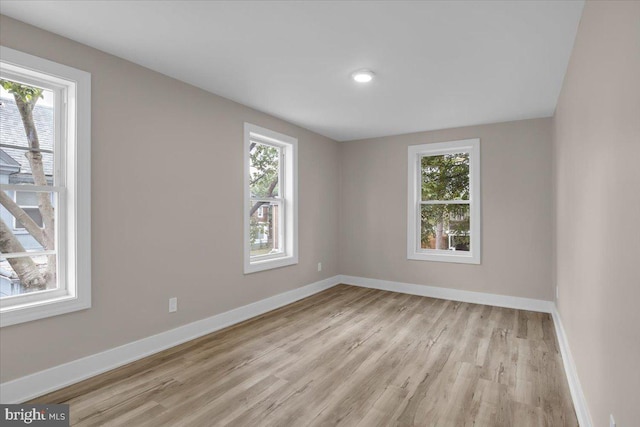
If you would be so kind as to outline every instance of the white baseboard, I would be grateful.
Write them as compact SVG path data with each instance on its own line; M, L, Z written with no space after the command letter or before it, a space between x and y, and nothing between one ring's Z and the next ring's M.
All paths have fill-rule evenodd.
M574 361L560 316L555 304L552 313L556 334L561 352L565 371L567 378L574 406L580 427L592 427L593 424L587 404L579 379Z
M330 288L340 283L340 276L335 276L296 289L273 296L226 312L108 350L0 384L0 402L6 404L23 402L70 385L172 347L265 313Z
M481 304L548 313L552 313L554 308L554 303L550 301L518 297L461 290L455 289L413 284L383 280L343 275L340 276L341 283L363 287L409 294L464 302L470 303Z

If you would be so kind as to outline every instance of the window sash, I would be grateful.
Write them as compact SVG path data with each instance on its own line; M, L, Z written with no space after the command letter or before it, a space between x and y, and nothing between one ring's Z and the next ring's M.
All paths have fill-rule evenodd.
M58 187L50 187L30 185L6 185L2 184L2 191L7 191L42 192L55 194L56 203L55 204L55 213L54 222L56 227L54 240L56 249L47 251L28 251L22 252L0 253L0 259L5 259L23 256L46 255L51 255L55 254L59 257L65 253L66 241L66 214L67 210L66 189ZM26 228L20 228L16 231L22 231ZM31 207L29 206L20 206L23 207Z
M36 150L42 153L49 153L53 151L53 186L57 186L62 187L66 186L66 181L65 158L67 154L66 150L67 146L66 141L68 131L66 127L68 111L67 110L68 103L67 102L69 87L76 84L70 81L47 74L35 71L26 70L21 67L17 67L3 62L0 72L0 77L6 79L33 86L49 90L53 93L53 122L54 128L53 139L53 150L42 149ZM11 147L28 151L32 151L29 147ZM21 184L21 186L28 186L32 184Z
M282 198L250 198L250 206L252 206L256 203L260 202L264 202L265 204L278 206L278 238L279 246L278 251L273 253L260 255L250 255L250 260L265 260L273 258L279 258L286 254L286 236L285 223L286 225L285 216L286 218L285 206L286 200ZM260 209L266 207L263 204Z
M265 145L278 149L278 196L273 199L283 198L283 191L285 190L286 186L284 169L285 165L285 151L286 147L282 143L273 141L268 138L260 136L252 136L249 143L253 143ZM265 198L266 200L271 198Z
M12 258L29 257L52 255L56 256L56 288L15 295L6 296L0 299L0 308L20 309L22 307L26 307L39 302L48 303L60 298L68 297L71 291L74 295L77 290L69 288L67 280L67 272L65 267L65 263L67 251L66 243L66 192L64 188L57 191L52 191L49 189L47 193L55 194L56 198L56 204L54 220L55 226L55 234L54 238L55 246L53 250L32 251L5 253L0 253L0 259L7 260ZM20 185L20 191L31 192L36 192L34 188L39 188L36 186L26 185L24 186ZM22 232L25 228L16 230ZM3 191L7 186L3 185Z
M471 237L475 237L473 231L473 219L472 221L473 214L472 205L466 200L462 200L461 203L451 203L445 202L443 203L439 202L431 203L421 202L417 204L416 215L417 222L416 227L416 246L415 250L417 253L430 254L439 254L448 253L450 249L438 249L422 248L421 244L422 238L422 216L421 207L424 205L443 205L450 204L469 205L469 230L462 234L455 233L454 235L466 235ZM467 251L460 251L470 254L471 250Z

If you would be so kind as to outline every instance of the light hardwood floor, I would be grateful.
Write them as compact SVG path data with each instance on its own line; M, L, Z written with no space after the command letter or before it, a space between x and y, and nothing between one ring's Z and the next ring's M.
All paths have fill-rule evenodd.
M72 425L163 426L376 426L578 426L571 400L551 317L546 314L450 301L340 285L324 292L237 325L176 347L110 372L39 398L35 402L70 404Z

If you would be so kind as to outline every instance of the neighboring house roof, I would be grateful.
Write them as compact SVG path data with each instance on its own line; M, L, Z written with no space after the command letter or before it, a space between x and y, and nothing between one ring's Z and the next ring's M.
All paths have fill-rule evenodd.
M26 151L18 148L13 148L9 146L29 147L21 117L14 99L1 97L0 102L0 147L3 153L2 160L4 165L6 154L20 165L20 173L11 175L10 182L24 182L30 180L31 170L28 160L25 156ZM41 149L52 151L54 138L54 119L52 107L35 104L33 115ZM53 154L49 152L43 152L43 163L45 174L50 177L53 173Z

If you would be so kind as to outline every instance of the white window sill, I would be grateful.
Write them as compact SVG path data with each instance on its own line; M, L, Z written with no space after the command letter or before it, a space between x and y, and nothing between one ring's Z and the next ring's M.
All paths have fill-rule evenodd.
M90 308L91 302L89 294L84 298L66 295L58 297L44 300L27 304L15 305L4 308L0 311L0 327L3 327L30 321Z
M244 274L250 274L256 272L278 268L297 264L298 260L297 257L291 256L285 256L283 257L275 258L271 258L263 260L256 260L251 262L244 267Z
M441 262L475 264L481 264L479 256L474 256L471 254L461 254L460 252L452 251L443 254L442 251L425 251L423 252L415 252L408 254L407 258L410 260L431 261Z

